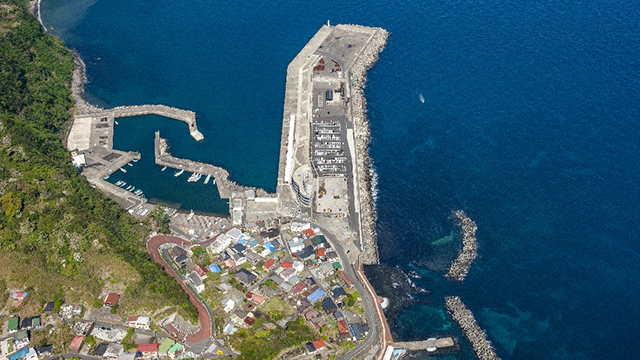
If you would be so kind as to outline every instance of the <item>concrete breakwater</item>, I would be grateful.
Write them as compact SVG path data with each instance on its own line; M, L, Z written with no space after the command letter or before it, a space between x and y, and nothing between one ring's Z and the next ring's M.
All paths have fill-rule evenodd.
M264 189L239 185L239 184L229 179L229 172L224 168L209 164L175 157L170 154L168 141L160 137L159 132L156 132L155 143L155 163L161 166L165 166L179 170L184 170L188 172L192 172L199 173L205 176L210 175L214 178L221 198L234 198L233 193L244 192L251 189L255 192L255 196L265 198L273 198L276 194L267 193Z
M135 105L133 106L122 106L116 107L91 114L93 117L101 117L101 116L118 118L119 117L127 117L153 114L175 119L187 123L190 134L197 142L204 139L203 135L197 130L196 118L196 114L192 111L180 109L163 105Z
M463 281L466 277L470 268L471 264L477 256L477 240L476 236L477 226L466 214L463 210L456 210L454 214L462 232L462 237L463 247L456 260L455 259L445 276L449 279L457 281Z
M369 153L370 131L367 116L366 100L364 96L364 89L366 82L366 73L376 62L379 54L385 46L389 33L382 28L377 30L354 63L348 71L351 89L351 117L353 121L356 144L356 157L355 162L357 166L357 183L353 187L357 187L360 210L361 233L363 246L362 264L379 264L379 257L375 229L376 217L374 200L371 188L373 176Z
M499 359L491 343L487 338L486 333L480 328L471 312L464 304L459 297L455 296L445 297L446 308L452 317L460 326L462 331L469 340L478 358L482 360L492 360Z
M196 116L195 112L176 108L164 105L145 105L123 106L115 107L111 109L105 109L91 104L83 98L84 90L84 86L87 82L86 71L86 65L75 50L73 56L76 63L72 83L72 95L75 100L75 112L76 116L85 115L89 115L93 117L109 117L114 118L147 115L153 114L170 118L185 122L189 127L190 135L197 141L204 140L203 135L197 130Z

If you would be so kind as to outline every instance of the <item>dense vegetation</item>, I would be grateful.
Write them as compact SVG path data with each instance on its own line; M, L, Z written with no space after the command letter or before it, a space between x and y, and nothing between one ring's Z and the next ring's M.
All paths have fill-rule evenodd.
M60 290L79 292L93 298L98 296L104 283L104 268L93 263L94 257L127 263L139 274L133 283L128 284L127 291L130 295L156 294L162 301L182 306L194 318L197 311L175 280L163 272L160 265L154 262L146 251L144 241L149 232L148 224L141 224L101 192L94 190L71 163L71 156L63 149L65 126L72 117L73 103L70 86L75 65L71 53L59 39L46 33L35 17L28 11L26 1L14 0L0 0L0 258L4 268L0 276L13 286L33 286L44 301Z
M265 322L264 317L258 318L252 328L258 330L254 332L248 329L241 328L232 335L231 340L233 347L241 352L239 360L261 360L272 359L284 350L295 346L299 346L309 341L316 339L317 335L310 328L304 324L304 320L300 317L295 321L288 322L286 329L278 326L274 329L266 329L262 326Z

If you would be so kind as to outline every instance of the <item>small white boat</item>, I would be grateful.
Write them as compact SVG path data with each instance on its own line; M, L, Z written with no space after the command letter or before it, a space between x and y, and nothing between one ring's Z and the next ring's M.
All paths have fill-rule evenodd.
M216 182L215 178L214 177L212 184L214 184L215 186Z
M182 170L181 170L175 173L174 176L177 177L183 174L184 173L184 169Z
M425 99L422 93L420 93L419 96L421 102L424 103L425 103Z
M161 170L161 171L165 171L167 168L167 166L164 166Z
M129 163L126 164L129 166L133 166L133 164Z
M187 221L189 221L193 218L195 214L194 213L192 209L191 212L189 215L188 214Z
M121 168L119 170L125 173L127 172L125 169Z
M107 176L102 179L105 180L109 179L110 176Z
M120 124L116 121L114 121L116 125L118 125Z
M206 179L205 177L204 183L205 185L208 184L209 180L210 182L211 176L212 175L207 175Z

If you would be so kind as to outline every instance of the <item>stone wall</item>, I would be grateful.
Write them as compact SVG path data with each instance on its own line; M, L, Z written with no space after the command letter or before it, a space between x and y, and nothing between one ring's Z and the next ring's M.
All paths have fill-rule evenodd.
M367 116L366 100L364 96L364 89L366 81L366 73L376 62L379 54L385 46L389 33L383 29L378 29L364 48L358 58L351 67L349 76L351 89L352 113L356 143L356 158L354 162L358 170L357 176L359 200L360 208L360 218L362 229L363 254L361 259L363 264L379 264L379 257L375 229L376 217L375 206L371 189L373 174L371 168L371 160L369 154L370 131Z

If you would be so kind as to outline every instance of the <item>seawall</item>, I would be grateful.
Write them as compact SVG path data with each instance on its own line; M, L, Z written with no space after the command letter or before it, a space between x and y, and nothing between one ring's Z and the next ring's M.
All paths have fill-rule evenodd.
M370 131L367 116L366 100L364 96L364 88L366 84L366 72L376 63L379 54L386 44L389 33L383 29L378 29L372 37L352 66L348 70L351 92L351 116L354 126L356 149L354 162L357 168L356 179L354 179L354 196L358 199L362 242L363 246L362 264L379 264L379 256L375 229L376 219L375 207L372 190L372 181L373 177L369 153Z

